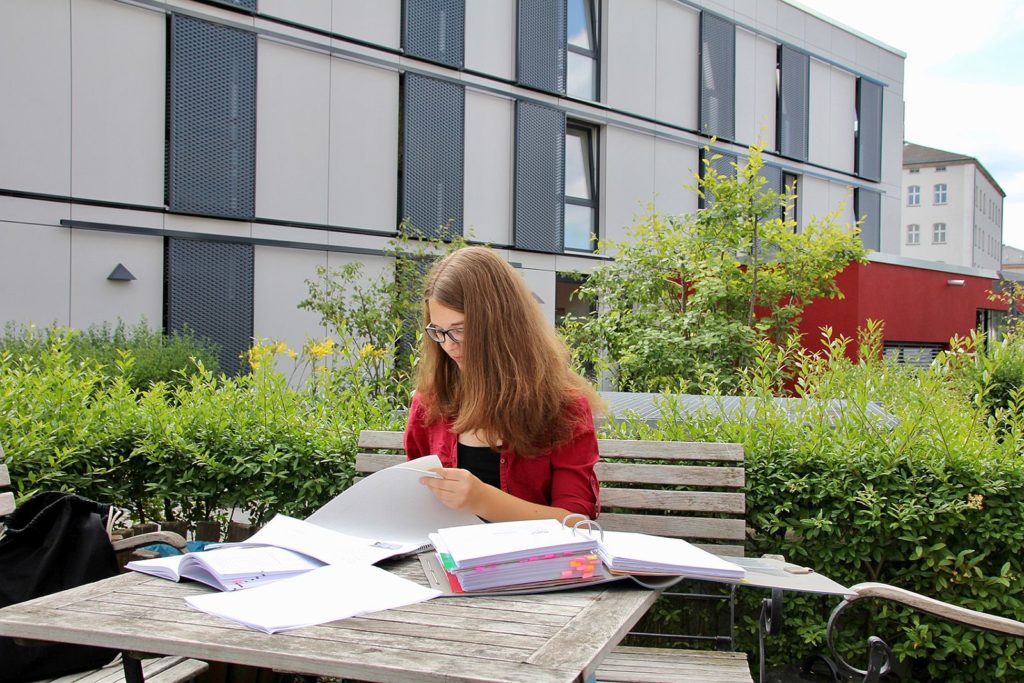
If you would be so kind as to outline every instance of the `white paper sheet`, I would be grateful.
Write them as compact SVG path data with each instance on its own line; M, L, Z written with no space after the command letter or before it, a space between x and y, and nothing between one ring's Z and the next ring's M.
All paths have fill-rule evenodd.
M269 633L274 633L422 602L440 595L440 591L424 587L373 566L347 564L322 567L298 576L242 591L197 595L186 598L186 602L194 608Z
M415 551L421 545L417 543L398 543L384 536L360 537L325 528L307 521L299 520L283 515L276 515L271 521L241 545L263 544L283 548L308 555L328 564L373 564L386 558Z
M428 534L442 528L483 523L470 512L448 508L441 503L427 487L420 483L420 478L434 475L426 470L432 467L442 467L437 455L429 455L375 472L351 486L306 519L310 523L356 537L377 539L399 544L413 544L417 547L429 544Z

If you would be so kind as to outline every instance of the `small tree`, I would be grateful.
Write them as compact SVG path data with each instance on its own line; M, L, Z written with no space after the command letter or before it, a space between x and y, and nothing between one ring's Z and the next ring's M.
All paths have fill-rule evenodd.
M584 319L568 319L562 326L580 365L610 371L617 388L628 391L736 390L742 370L755 358L755 345L763 338L782 346L796 332L803 309L814 299L843 297L834 279L851 261L862 260L866 253L855 228L837 225L841 207L823 218L811 221L801 232L790 216L796 188L781 194L764 186L767 180L761 174L763 144L749 147L749 160L743 165L733 164L735 176L718 173L711 163L722 157L705 155L703 172L692 189L704 200L705 207L690 215L669 216L650 210L627 232L629 239L623 242L602 242L601 249L618 253L616 260L600 267L584 280L578 292L583 299L600 305L601 310Z
M338 342L333 354L339 361L358 367L378 393L391 396L402 406L407 401L415 359L413 352L419 338L421 299L425 275L434 260L465 245L467 241L460 235L449 235L443 226L438 238L422 238L410 225L403 223L385 251L390 260L386 268L375 278L364 273L364 263L356 261L337 268L317 267L317 278L305 281L310 295L299 303L299 308L317 312L329 334Z

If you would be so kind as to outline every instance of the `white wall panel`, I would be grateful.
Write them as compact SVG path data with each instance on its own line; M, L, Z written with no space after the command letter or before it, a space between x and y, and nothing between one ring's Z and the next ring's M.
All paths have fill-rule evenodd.
M655 176L654 180L655 204L658 211L668 214L692 213L698 209L697 195L685 186L696 186L694 175L697 171L699 162L699 150L694 146L663 139L656 139L654 143Z
M76 197L154 206L164 205L164 139L166 88L166 19L164 15L105 0L76 0L72 4L72 157L71 194Z
M69 325L70 254L71 232L68 228L5 222L0 222L0 242L4 248L0 249L0 322L34 323L40 327L54 322L61 325Z
M692 129L698 128L699 98L699 58L700 52L699 11L672 0L659 0L657 6L656 29L656 81L655 94L656 118L660 121Z
M326 55L261 39L258 44L257 74L259 86L257 90L256 192L255 210L258 217L321 224L328 222L328 176L330 146L331 58Z
M612 107L644 116L653 117L656 113L655 99L656 83L656 46L652 36L657 35L658 0L608 0L607 39L604 54L604 63L607 76L606 101Z
M648 204L654 200L654 137L610 127L606 131L605 141L607 150L604 177L601 184L604 208L604 214L602 239L625 240L625 228L634 223L636 217L644 212Z
M0 187L63 196L70 193L70 131L71 127L70 76L70 13L68 0L3 0L0 4L0 95L4 104L0 107Z
M808 162L827 166L829 160L830 108L831 69L829 65L814 59L810 59L809 88L809 113Z
M512 209L514 125L514 102L507 99L488 95L467 89L465 107L464 225L466 234L472 234L475 239L507 245L512 242Z
M330 201L329 220L331 224L393 231L396 225L399 79L398 73L332 58L331 69Z
M306 26L330 31L332 24L332 0L259 0L259 9L261 14L284 19Z
M829 203L829 181L811 176L801 176L798 191L798 196L800 220L800 228L805 228L811 221L820 220L834 208Z
M316 267L328 265L327 251L318 251L256 246L254 254L254 305L253 332L255 338L283 341L293 350L300 351L308 338L323 338L325 331L316 312L299 309L297 304L308 296L307 279L316 280ZM278 366L283 372L290 373L294 363L285 357L277 357Z
M747 145L762 141L766 143L766 149L774 149L775 141L777 96L776 77L777 47L774 42L742 29L736 30L736 142Z
M121 320L130 325L145 319L151 328L162 325L164 280L164 243L160 237L99 232L83 230L69 230L71 245L70 327L84 329L103 322ZM137 278L131 281L111 281L106 279L120 262Z
M855 148L854 127L856 116L856 77L848 72L830 66L831 71L828 158L828 167L849 173L854 173Z
M333 32L386 47L399 48L401 39L402 0L333 0L332 11L332 28Z
M485 2L475 2L471 0L465 3L465 63L467 68L501 78L511 79L515 77L516 28L517 24L517 0L489 0Z

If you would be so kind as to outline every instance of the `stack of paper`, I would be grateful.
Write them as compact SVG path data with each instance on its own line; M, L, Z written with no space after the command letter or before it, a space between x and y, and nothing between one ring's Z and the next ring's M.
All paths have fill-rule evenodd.
M574 532L555 520L531 520L466 527L446 528L431 536L438 558L454 592L483 591L513 587L544 587L591 582L606 578L608 574L595 551L596 542L588 536Z
M740 580L745 576L745 570L739 566L701 549L683 540L637 533L605 531L600 535L597 551L603 561L613 573L686 575L691 577L730 580Z
M443 528L430 535L430 540L439 551L449 555L456 568L462 569L480 565L507 562L553 553L592 551L597 548L597 541L586 534L576 532L555 519L543 519Z

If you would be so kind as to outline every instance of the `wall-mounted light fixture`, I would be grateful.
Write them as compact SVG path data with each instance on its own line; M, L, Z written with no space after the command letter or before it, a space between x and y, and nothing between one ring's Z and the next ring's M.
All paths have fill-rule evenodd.
M108 276L107 279L111 281L129 281L136 280L136 278L123 264L119 263Z
M965 279L947 279L947 286L957 286L961 287L965 285Z

